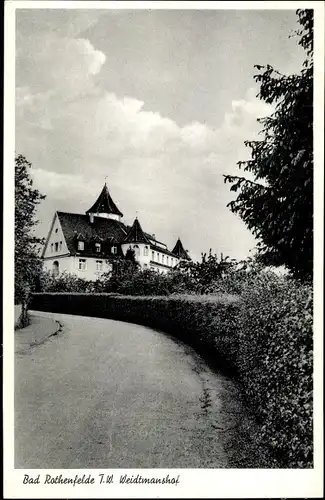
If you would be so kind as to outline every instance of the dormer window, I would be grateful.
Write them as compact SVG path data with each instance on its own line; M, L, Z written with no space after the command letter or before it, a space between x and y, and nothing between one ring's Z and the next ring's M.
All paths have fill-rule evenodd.
M101 251L101 244L99 243L95 243L95 249L96 253L100 253Z
M84 241L78 241L78 250L79 250L83 251L84 249Z

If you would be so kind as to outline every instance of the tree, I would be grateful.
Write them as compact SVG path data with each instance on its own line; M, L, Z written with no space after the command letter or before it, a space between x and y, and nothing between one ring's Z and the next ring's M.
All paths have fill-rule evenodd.
M35 217L37 206L45 197L38 190L33 188L33 182L30 176L29 170L31 165L24 156L18 155L15 159L15 301L21 303L26 306L28 300L29 292L34 289L42 268L41 260L39 256L39 245L43 243L43 239L39 238L34 235L34 229L38 222ZM23 306L23 313L27 312Z
M183 291L201 294L209 293L210 288L222 280L224 276L229 270L235 266L234 259L230 259L229 256L225 257L221 254L220 258L216 255L212 254L211 248L208 253L201 253L201 262L186 261L182 261L174 268L170 274L170 278L173 285L179 284L179 286Z
M131 282L134 278L140 271L139 263L135 259L134 253L131 249L127 251L127 257L119 258L113 263L111 273L104 277L107 291L117 293L121 293L121 288L125 287L125 283Z
M130 247L129 247L126 252L125 256L125 260L126 260L130 261L135 264L137 263L135 256L135 251Z
M312 277L313 263L313 10L297 10L300 29L295 33L299 38L298 44L302 46L306 53L306 58L300 73L287 76L280 73L271 66L255 66L259 72L254 78L261 85L258 97L276 108L271 116L258 119L264 128L259 132L265 136L262 140L246 141L245 145L251 149L251 160L238 162L238 166L253 175L253 180L249 180L245 177L225 175L225 182L231 183L231 191L239 192L237 199L228 204L232 212L239 215L258 240L259 258L266 264L285 265L295 277Z

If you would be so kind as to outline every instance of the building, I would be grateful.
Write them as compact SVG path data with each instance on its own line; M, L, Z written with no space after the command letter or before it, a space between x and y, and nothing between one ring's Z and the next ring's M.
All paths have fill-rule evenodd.
M56 276L63 272L75 274L88 280L96 280L103 273L111 271L114 261L123 258L130 247L134 252L136 259L143 269L151 269L162 273L166 273L173 268L182 260L191 260L179 238L172 252L166 245L156 239L155 235L144 232L137 217L130 228L122 222L123 215L113 201L105 183L99 196L91 208L84 214L67 213L57 211L54 215L42 254L45 270L50 271Z

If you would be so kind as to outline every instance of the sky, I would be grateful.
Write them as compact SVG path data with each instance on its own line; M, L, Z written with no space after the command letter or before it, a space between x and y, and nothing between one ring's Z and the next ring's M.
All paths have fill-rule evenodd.
M171 248L179 237L194 260L211 248L213 253L239 259L247 257L257 242L238 216L231 213L227 205L236 196L224 182L224 174L240 174L236 161L249 159L250 150L244 146L244 141L257 138L260 127L256 118L269 115L273 110L257 97L258 87L254 80L254 64L271 64L283 73L299 72L305 55L294 37L290 37L298 26L295 11L281 10L205 10L17 9L16 17L16 153L24 155L32 165L31 175L35 185L46 197L39 208L37 233L46 237L55 210L85 213L95 201L105 181L113 199L124 215L123 221L130 225L137 215L144 230L153 234Z

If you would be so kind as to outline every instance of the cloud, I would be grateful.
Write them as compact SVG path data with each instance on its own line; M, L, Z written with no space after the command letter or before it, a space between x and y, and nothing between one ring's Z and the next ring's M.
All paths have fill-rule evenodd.
M230 200L229 187L224 185L222 174L235 173L237 160L246 156L243 140L255 138L258 128L255 118L268 114L270 108L256 99L254 89L250 89L244 99L232 101L221 125L216 129L197 121L181 126L171 119L156 112L145 109L145 103L130 96L120 97L109 91L109 81L100 86L96 79L107 58L85 38L61 38L52 33L45 38L38 34L25 39L18 39L16 110L16 137L17 151L25 155L34 165L34 183L48 196L43 208L44 225L56 209L84 212L96 197L106 175L114 199L119 201L121 210L132 219L137 211L144 226L172 244L175 237L182 236L186 245L196 255L210 246L229 253L241 234L243 248L233 252L241 256L255 243L243 225L225 206Z
M17 69L16 82L18 87L29 87L37 94L51 92L52 97L59 96L61 100L68 101L84 93L89 94L93 88L92 77L99 72L106 59L105 55L101 51L95 50L88 39L62 39L53 34L46 37L42 36L29 37L27 41L18 38Z
M27 39L32 32L33 36L38 35L42 35L46 37L53 33L61 38L75 38L79 37L97 23L99 19L105 16L110 15L110 11L106 11L94 9L50 9L43 8L39 9L17 9L16 13L17 33Z

